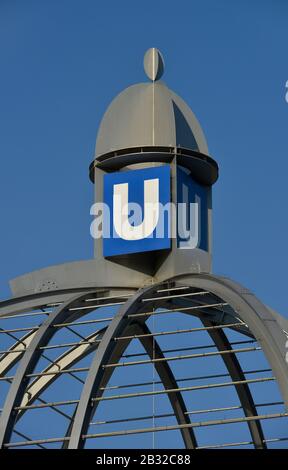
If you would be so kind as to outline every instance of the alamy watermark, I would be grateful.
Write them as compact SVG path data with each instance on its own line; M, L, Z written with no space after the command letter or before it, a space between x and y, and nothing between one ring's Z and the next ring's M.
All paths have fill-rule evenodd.
M189 249L199 242L200 236L200 199L196 198L196 203L181 203L175 204L171 202L166 204L145 202L143 207L137 203L130 203L124 204L121 196L115 195L113 199L113 208L111 209L108 204L101 202L92 205L90 212L94 217L90 227L91 236L95 239L104 238L121 238L125 240L140 240L146 238L179 238L185 242L189 239Z

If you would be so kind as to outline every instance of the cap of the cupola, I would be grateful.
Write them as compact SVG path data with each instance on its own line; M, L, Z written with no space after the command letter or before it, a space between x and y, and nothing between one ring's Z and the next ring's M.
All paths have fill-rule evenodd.
M127 149L143 147L178 147L198 152L208 155L208 148L204 135L197 119L187 104L176 94L167 87L160 79L164 71L164 61L160 52L155 48L150 48L144 56L144 69L151 82L132 85L119 94L112 102L104 115L97 135L95 155L96 159L105 154Z

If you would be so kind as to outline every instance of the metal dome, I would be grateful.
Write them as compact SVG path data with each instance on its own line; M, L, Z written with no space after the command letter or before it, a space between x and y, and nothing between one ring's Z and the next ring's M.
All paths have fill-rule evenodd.
M198 120L185 102L162 82L158 81L153 81L149 83L142 83L130 86L118 95L111 103L103 117L99 130L96 143L95 158L113 151L137 147L153 146L166 147L180 147L201 152L207 155L208 151L206 140ZM153 67L153 63L149 65L149 49L145 56L145 70ZM157 80L157 73L155 73L155 80ZM149 78L154 77L150 73Z
M130 167L125 176L139 170L130 166L140 163L146 172L152 166L170 165L170 187L171 202L178 203L178 188L183 189L187 181L178 185L177 173L179 166L190 171L193 184L206 185L205 194L200 201L205 210L205 224L200 224L198 231L206 230L208 243L205 248L180 249L176 239L171 240L171 249L121 253L105 257L102 238L95 239L95 258L52 266L28 273L10 281L12 297L0 303L0 449L22 448L98 448L102 449L151 447L163 449L172 443L175 448L198 449L287 447L288 397L288 320L265 305L249 290L234 281L211 273L212 201L211 187L218 177L218 165L208 154L206 142L196 118L184 102L159 81L164 69L164 62L160 52L153 48L144 55L145 70L152 83L135 85L125 90L113 102L104 117L98 135L95 160L89 170L95 184L95 202L105 201L105 179L109 174ZM195 200L190 196L185 204Z

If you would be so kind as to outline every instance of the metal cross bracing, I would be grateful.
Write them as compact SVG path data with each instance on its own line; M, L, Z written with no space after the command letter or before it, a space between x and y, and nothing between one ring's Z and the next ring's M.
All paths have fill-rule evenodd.
M22 447L59 447L68 448L95 447L135 446L150 445L149 435L156 433L156 446L165 447L165 433L172 433L176 446L190 448L286 446L287 432L287 367L280 347L286 340L286 335L268 309L249 293L230 281L211 275L191 275L177 278L137 290L116 288L87 289L76 294L63 292L63 301L57 291L57 301L53 302L53 295L44 294L31 299L31 308L26 299L13 300L13 305L0 306L0 384L6 393L6 399L2 399L0 421L0 443L3 448ZM151 381L151 368L155 368L155 380ZM37 435L33 435L38 424Z

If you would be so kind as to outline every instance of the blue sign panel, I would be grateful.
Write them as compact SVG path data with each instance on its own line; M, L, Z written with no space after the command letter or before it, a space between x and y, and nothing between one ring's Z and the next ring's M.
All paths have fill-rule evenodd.
M181 167L177 167L177 229L178 233L177 238L177 246L181 249L190 249L199 248L208 252L208 212L209 188L198 183L191 177L190 171Z
M170 237L170 199L171 195L170 184L170 167L166 165L159 167L111 173L104 175L104 202L106 210L104 221L103 254L106 257L117 255L158 250L169 249L171 244Z

